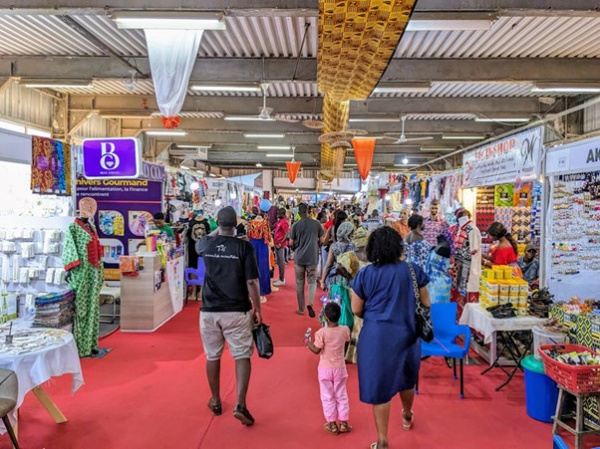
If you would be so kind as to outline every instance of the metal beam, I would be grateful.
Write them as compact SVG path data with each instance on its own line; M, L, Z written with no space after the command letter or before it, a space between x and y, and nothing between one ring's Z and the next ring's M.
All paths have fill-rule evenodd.
M476 98L402 98L370 99L366 101L351 101L351 117L375 113L384 113L392 116L410 113L444 113L467 114L481 113L490 115L503 113L513 116L520 114L531 114L540 111L540 103L536 97L516 98L495 98L480 97ZM133 95L123 96L103 95L93 96L71 95L70 106L71 110L107 110L113 117L121 110L124 116L138 114L147 114L158 111L156 100L153 95L145 96ZM261 101L259 97L221 97L187 96L181 112L221 112L225 114L240 115L258 114ZM311 114L321 109L321 99L297 98L269 98L267 105L273 109L273 114ZM268 125L278 125L282 122L264 122ZM362 127L365 123L356 123L357 127ZM244 122L254 124L263 122Z
M316 0L232 0L225 3L221 0L204 0L200 3L196 0L114 0L108 6L106 0L88 0L83 8L80 0L65 0L55 1L52 5L46 0L16 0L8 7L0 8L0 14L34 14L57 15L109 14L119 10L171 10L194 11L223 11L231 15L289 15L293 13L313 16L317 14ZM564 0L514 0L510 1L492 0L454 0L450 2L446 0L419 0L416 7L416 11L438 12L455 11L496 11L502 9L515 9L571 11L594 11L598 9L598 4L596 0L580 0L568 2Z
M596 82L599 64L598 59L540 58L457 59L418 59L403 58L392 60L382 78L381 82L463 82L467 81L478 82ZM109 57L74 57L8 56L0 56L0 76L13 76L25 78L62 80L115 78L130 79L129 68L120 61ZM263 60L255 58L202 58L197 61L191 76L191 83L200 82L250 82L255 83L262 79L270 81L291 81L296 63L294 59L265 59L263 79ZM317 82L317 61L312 58L300 59L295 81ZM127 58L129 64L145 74L150 72L148 58Z

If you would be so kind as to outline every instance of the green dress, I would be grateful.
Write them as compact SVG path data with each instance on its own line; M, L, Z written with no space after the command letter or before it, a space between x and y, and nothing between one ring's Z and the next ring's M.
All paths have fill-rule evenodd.
M91 224L87 224L77 218L69 227L65 235L63 255L63 263L69 274L68 284L75 292L75 313L73 327L73 333L80 356L89 356L98 345L99 329L99 296L103 281L102 247L99 241L95 228Z

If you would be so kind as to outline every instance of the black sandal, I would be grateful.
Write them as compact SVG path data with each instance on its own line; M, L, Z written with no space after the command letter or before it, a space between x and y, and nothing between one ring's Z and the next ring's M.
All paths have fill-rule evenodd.
M215 416L218 416L222 414L222 405L220 401L213 403L213 399L209 400L208 405L209 408Z
M240 421L243 425L247 426L251 426L254 424L255 420L246 407L243 407L238 404L235 408L233 413L234 417Z

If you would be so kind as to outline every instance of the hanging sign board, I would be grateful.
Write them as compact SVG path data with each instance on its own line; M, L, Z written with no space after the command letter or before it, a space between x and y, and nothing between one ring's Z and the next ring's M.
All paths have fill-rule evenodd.
M90 179L134 179L139 177L142 171L142 155L141 144L139 140L135 138L103 138L101 139L87 139L83 141L83 173L85 178Z
M463 157L463 187L467 188L510 183L517 181L530 181L537 180L540 174L543 139L543 127L538 127L506 138L465 153Z
M571 144L563 145L549 150L546 159L546 174L550 174L565 173L575 171L584 172L594 170L600 170L600 138L596 137Z

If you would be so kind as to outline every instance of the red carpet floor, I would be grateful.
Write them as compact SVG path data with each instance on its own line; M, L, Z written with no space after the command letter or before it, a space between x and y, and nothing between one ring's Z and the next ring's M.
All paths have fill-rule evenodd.
M235 402L233 361L225 353L222 370L222 392L224 415L212 418L206 404L210 396L204 373L204 360L198 329L198 304L188 305L183 312L153 334L133 334L117 332L102 340L100 346L112 348L112 352L100 360L82 359L86 384L74 395L70 395L70 376L64 376L50 382L46 389L68 418L68 423L56 425L32 394L28 395L20 413L19 438L24 449L256 449L269 448L298 449L325 447L331 449L366 448L377 438L370 407L359 403L356 366L349 366L352 434L334 436L324 432L316 372L318 358L302 346L302 338L307 326L318 327L316 320L293 314L296 306L292 269L289 265L286 287L271 296L263 310L265 321L271 325L277 353L271 360L254 359L248 405L257 420L255 427L245 428L230 415ZM400 402L393 403L390 448L420 448L469 449L492 448L551 449L551 427L526 416L522 373L500 393L493 390L504 380L502 372L480 376L481 366L468 366L465 370L466 399L459 400L458 385L442 360L431 359L424 362L421 377L421 390L414 407L416 423L413 431L403 432L400 423ZM0 448L10 448L6 434L0 440Z

